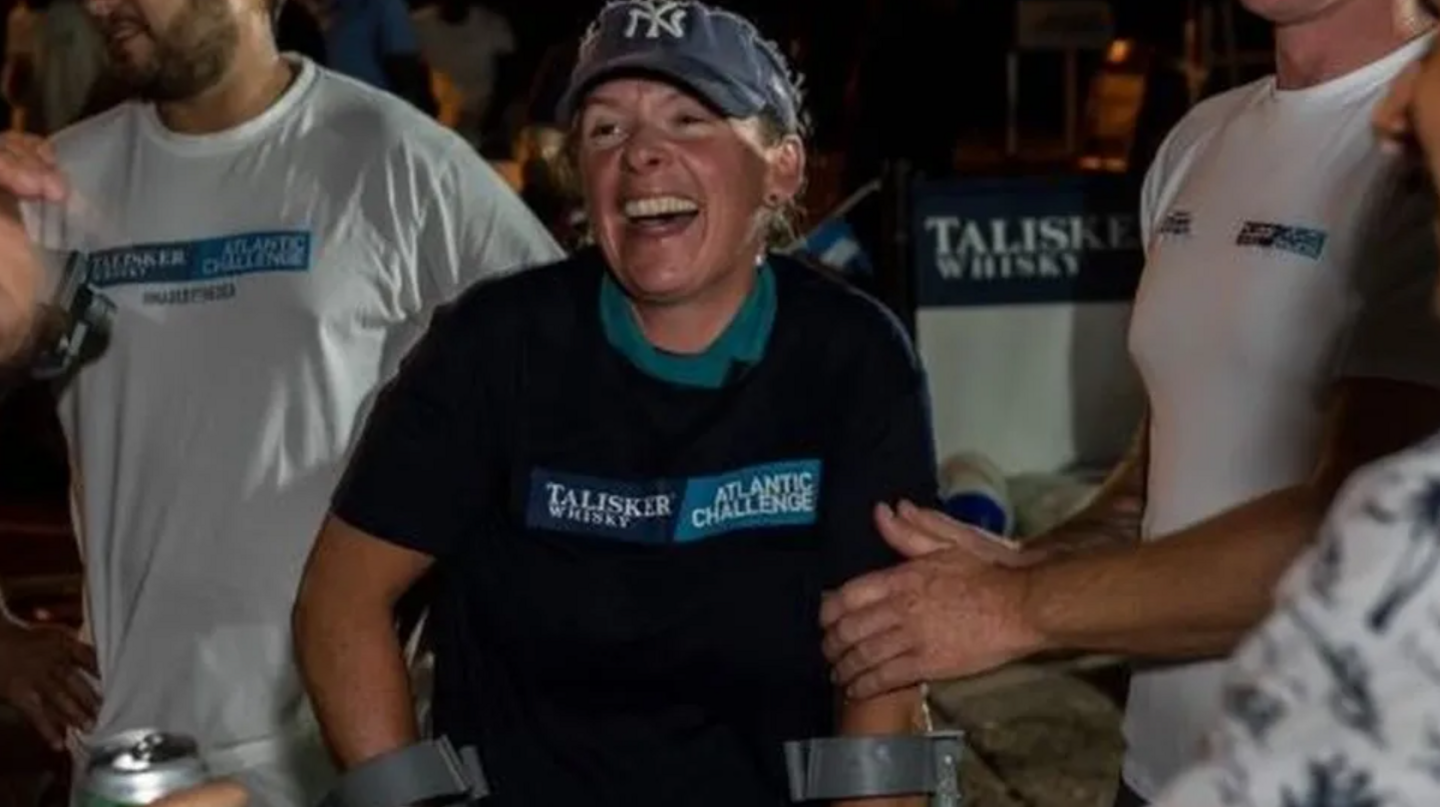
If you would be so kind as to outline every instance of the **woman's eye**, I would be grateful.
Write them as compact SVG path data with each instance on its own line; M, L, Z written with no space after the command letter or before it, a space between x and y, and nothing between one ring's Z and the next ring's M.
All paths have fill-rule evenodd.
M621 124L610 122L597 122L586 129L585 143L589 146L596 149L610 149L618 146L624 142L627 136L625 129Z

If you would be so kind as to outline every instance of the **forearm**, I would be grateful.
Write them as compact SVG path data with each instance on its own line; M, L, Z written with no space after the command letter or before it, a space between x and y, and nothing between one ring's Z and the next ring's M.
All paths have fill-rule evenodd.
M1149 455L1148 416L1140 424L1128 450L1088 505L1079 512L1045 534L1024 542L1025 547L1054 554L1070 554L1133 545L1139 542L1145 505Z
M36 338L37 324L40 320L41 274L34 255L27 248L7 247L0 251L0 380L22 370L28 363ZM0 198L0 244L28 244L20 217L18 203L12 198Z
M331 753L343 770L386 752L411 744L419 740L406 667L389 611L382 603L361 605L302 594L295 613L296 646L300 668Z
M1171 658L1194 658L1225 654L1271 609L1273 587L1293 560L1310 542L1322 518L1327 496L1311 486L1296 486L1271 493L1165 539L1139 547L1069 557L1027 570L1024 617L1045 650L1104 652Z
M842 700L839 715L839 734L849 736L866 736L912 734L921 729L921 692L917 686L866 700ZM926 801L924 797L897 797L836 802L835 807L923 807Z

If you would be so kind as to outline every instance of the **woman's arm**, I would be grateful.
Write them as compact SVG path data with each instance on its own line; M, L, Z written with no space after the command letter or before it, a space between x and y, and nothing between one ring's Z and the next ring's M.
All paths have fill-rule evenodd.
M430 556L378 539L333 516L326 521L309 558L292 618L299 666L329 748L343 770L420 740L407 671L394 624L393 610L396 600L433 564Z
M873 515L876 505L909 500L938 505L938 480L930 425L927 386L917 358L903 331L886 319L877 328L861 329L862 341L851 354L853 377L860 380L846 400L846 424L827 464L824 494L827 498L824 521L829 552L825 577L833 589L856 576L893 565L901 558L881 536ZM910 735L924 731L919 686L868 699L849 699L839 692L838 733L853 736ZM924 807L926 796L840 801L843 807Z
M867 700L842 700L839 715L839 730L842 735L852 736L892 735L918 733L923 729L920 688L916 687L894 692ZM836 807L924 807L928 799L924 796L908 796L837 802Z

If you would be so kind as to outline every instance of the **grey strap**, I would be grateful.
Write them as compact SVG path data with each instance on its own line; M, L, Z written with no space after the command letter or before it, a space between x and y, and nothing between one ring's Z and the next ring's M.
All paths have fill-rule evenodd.
M961 732L936 732L926 735L819 738L785 743L791 798L795 802L922 794L930 797L932 807L958 807L962 803L957 768L963 745Z
M470 746L456 751L447 738L422 742L379 756L349 771L321 803L321 807L406 807L427 802L438 803L468 802L483 798L490 793L476 750Z

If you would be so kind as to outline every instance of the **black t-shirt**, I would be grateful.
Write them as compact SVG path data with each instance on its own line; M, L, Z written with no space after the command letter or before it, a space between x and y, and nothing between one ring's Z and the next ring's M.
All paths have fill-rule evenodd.
M877 303L827 276L784 258L771 258L777 305L763 357L718 389L679 386L644 373L606 340L597 303L606 266L590 251L566 261L477 286L444 311L379 400L333 508L338 517L365 532L436 557L431 623L436 660L435 729L460 744L478 744L497 807L759 807L789 804L782 743L832 733L835 701L821 649L818 615L821 592L897 560L873 527L873 506L903 498L932 504L936 483L924 380L905 334Z

